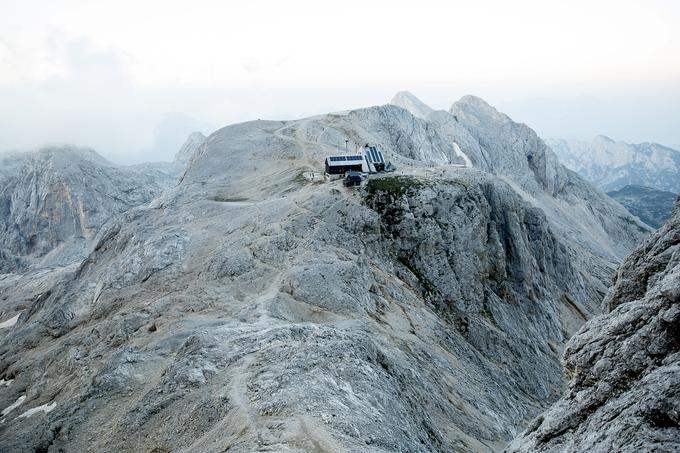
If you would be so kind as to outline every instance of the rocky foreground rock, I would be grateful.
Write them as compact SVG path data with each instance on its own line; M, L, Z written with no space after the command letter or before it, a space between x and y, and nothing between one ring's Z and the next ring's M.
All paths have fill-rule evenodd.
M198 144L177 184L153 200L112 217L98 229L87 258L69 267L34 269L0 276L2 308L0 335L0 451L341 451L364 452L488 451L500 450L561 393L564 381L559 358L566 340L597 312L618 260L648 234L649 229L608 198L559 165L549 149L527 126L518 125L479 99L469 97L447 112L431 112L425 121L396 106L381 106L293 121L253 121L220 129ZM343 189L341 181L318 182L324 156L344 150L345 141L376 144L401 169L398 175L371 179L361 191Z
M566 393L553 407L533 421L530 427L510 445L508 452L548 452L581 451L599 452L680 451L680 201L677 201L672 219L636 250L619 268L614 286L604 302L607 313L593 319L583 326L568 343L564 355L565 367L570 380Z

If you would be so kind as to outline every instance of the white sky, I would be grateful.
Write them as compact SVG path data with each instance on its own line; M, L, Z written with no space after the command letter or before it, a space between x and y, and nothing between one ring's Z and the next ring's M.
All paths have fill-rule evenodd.
M272 1L195 1L0 0L0 149L31 148L56 142L91 146L117 161L136 161L169 156L193 128L207 133L229 123L257 118L285 118L386 103L397 90L408 89L435 108L446 108L464 94L477 94L515 118L532 126L543 136L589 139L600 132L616 139L680 144L680 0L504 1Z

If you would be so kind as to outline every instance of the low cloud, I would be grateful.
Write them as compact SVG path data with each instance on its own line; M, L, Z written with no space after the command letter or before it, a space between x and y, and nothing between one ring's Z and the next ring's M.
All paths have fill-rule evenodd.
M32 149L55 144L69 144L92 147L115 161L128 163L146 160L171 159L189 133L196 130L206 133L211 132L209 124L184 113L166 113L179 105L192 103L176 97L171 88L162 91L140 90L133 85L126 71L131 59L124 54L108 49L97 49L86 37L61 42L53 36L45 42L46 54L56 73L38 81L28 81L0 86L0 150ZM187 96L185 92L178 91L179 96Z

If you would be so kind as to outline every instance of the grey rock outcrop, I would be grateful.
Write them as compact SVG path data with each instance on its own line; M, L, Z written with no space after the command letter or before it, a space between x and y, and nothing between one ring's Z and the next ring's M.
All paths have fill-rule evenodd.
M564 356L565 366L571 378L567 392L552 408L536 419L524 433L512 442L507 451L514 452L592 451L597 452L680 451L680 299L680 201L671 219L620 265L614 285L604 302L608 312L591 320L569 341Z
M454 144L454 151L461 151L467 158L471 166L496 175L511 185L526 201L545 212L554 229L597 255L617 262L629 253L651 229L635 219L623 208L575 173L564 167L543 140L528 126L513 121L478 97L466 96L453 104L449 112L435 111L428 114L427 125L447 142ZM591 267L585 261L581 267Z
M100 227L113 216L149 201L157 196L174 181L174 176L155 168L141 168L117 166L107 161L92 150L67 147L48 148L35 152L0 155L0 256L0 271L18 271L26 269L28 265L52 266L80 262L89 252L89 247Z

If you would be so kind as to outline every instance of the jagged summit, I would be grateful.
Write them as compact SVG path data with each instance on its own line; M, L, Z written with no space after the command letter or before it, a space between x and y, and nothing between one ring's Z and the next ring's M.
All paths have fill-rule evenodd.
M498 111L497 109L481 98L473 95L465 95L460 100L453 103L450 109L450 113L456 116L463 115L471 115L480 118L487 118L497 122L507 122L512 120L508 116Z
M605 191L619 190L628 185L634 185L650 187L663 191L680 192L680 151L655 143L630 144L600 135L589 142L576 140L554 139L547 139L546 143L552 148L563 164Z
M453 104L464 104L475 105L479 106L483 108L492 108L495 110L489 103L482 98L478 96L474 95L464 95L457 101Z
M29 159L49 161L54 165L63 166L63 170L67 170L72 161L86 161L102 166L113 167L118 166L108 160L91 148L68 145L62 145L60 146L48 146L40 148L36 150L24 151L12 151L0 153L0 169L7 168Z
M428 106L414 95L407 91L398 91L390 102L390 104L403 108L410 112L413 116L423 119L427 119L428 115L434 111L433 109Z

